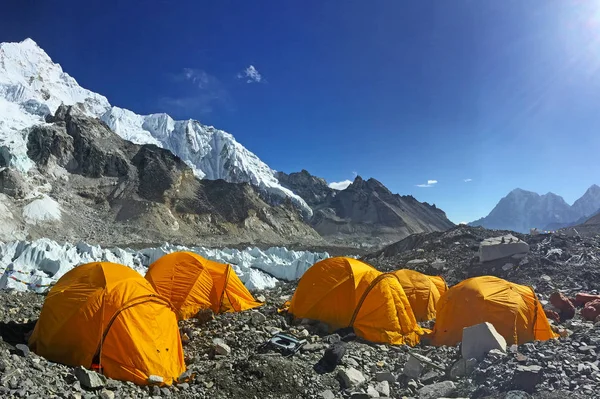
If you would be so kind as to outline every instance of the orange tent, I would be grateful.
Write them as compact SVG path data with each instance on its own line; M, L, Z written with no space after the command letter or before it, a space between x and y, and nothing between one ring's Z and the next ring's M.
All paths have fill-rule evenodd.
M369 341L381 343L416 345L424 331L417 324L408 300L397 277L390 273L381 273L368 264L350 258L338 257L323 260L310 267L303 275L294 294L288 311L296 317L319 320L328 324L331 331L351 326L358 335Z
M197 314L199 310L210 308L216 313L243 311L263 305L256 301L240 280L231 266L208 260L192 252L176 252L166 255L157 260L149 267L146 278L158 293L168 298L179 311L179 318L184 320Z
M111 378L130 381L140 384L147 384L150 375L162 376L164 383L170 384L185 371L183 352L175 313L167 300L158 296L148 282L137 272L126 266L105 262L97 262L83 265L75 268L64 275L49 292L42 309L40 316L28 344L34 352L52 361L72 366L80 365L89 368L95 364L100 365L105 375Z
M515 284L493 276L483 276L468 279L450 288L439 300L437 308L437 317L431 339L434 345L455 345L461 341L463 328L486 322L493 324L495 328L506 340L507 344L521 344L535 340L546 340L557 337L551 327L532 287Z
M443 278L439 276L429 276L413 270L406 269L402 269L392 272L397 276L408 299L414 313L417 321L427 321L435 318L436 314L436 306L441 295L439 288L441 286L444 293L446 285Z

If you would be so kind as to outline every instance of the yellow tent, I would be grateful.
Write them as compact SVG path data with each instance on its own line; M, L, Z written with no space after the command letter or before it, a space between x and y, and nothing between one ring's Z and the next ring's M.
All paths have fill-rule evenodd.
M508 344L521 344L535 340L546 340L557 337L550 326L543 309L531 287L515 284L499 278L490 276L484 276L467 279L449 289L438 301L436 322L432 335L432 343L437 346L444 345L455 345L461 341L463 328L489 321L506 340Z
M243 311L263 304L256 301L240 280L231 266L208 260L194 253L188 252L175 252L161 257L150 266L145 278L152 284L157 293L169 299L178 310L180 319L187 319L197 314L199 310L210 308L216 313Z
M357 335L369 341L381 343L416 345L424 331L417 324L408 300L397 277L390 273L381 273L368 264L350 258L338 257L326 259L315 264L304 273L292 298L289 310L295 317L319 320L328 324L332 331L346 327L353 327Z
M89 368L99 365L106 376L115 379L132 381L138 384L147 384L150 375L161 376L165 384L170 384L185 371L183 352L175 313L167 300L157 296L151 285L137 272L126 266L105 262L86 264L75 268L64 275L50 291L44 303L39 319L28 344L34 352L52 361L72 366L80 365Z
M436 305L441 295L438 286L443 287L444 293L446 285L442 277L438 276L429 276L413 270L402 269L393 272L399 280L405 292L417 321L427 321L435 318L436 314Z

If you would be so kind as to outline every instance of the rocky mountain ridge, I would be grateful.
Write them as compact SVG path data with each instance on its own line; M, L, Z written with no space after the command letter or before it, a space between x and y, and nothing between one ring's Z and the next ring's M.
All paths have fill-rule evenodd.
M4 194L3 205L8 210L1 218L14 222L28 231L29 238L50 237L58 241L76 242L83 238L94 244L115 245L125 242L160 242L197 243L257 242L279 244L298 241L321 242L320 236L304 222L296 207L289 201L274 206L265 201L260 190L247 183L230 183L223 180L199 180L192 170L183 160L167 150L151 144L137 145L121 138L100 120L87 116L76 107L60 105L55 115L47 117L48 124L34 126L28 130L27 155L36 164L26 176L6 167L0 174L0 185ZM33 221L24 220L24 209L37 200L39 209ZM38 188L38 198L32 201L30 181L34 181Z
M444 213L434 205L419 202L413 196L402 196L392 193L380 182L372 178L365 180L358 175L345 190L335 190L329 187L324 179L318 178L305 170L287 175L279 172L278 177L283 185L302 196L312 209L313 213L310 223L320 235L334 241L352 240L376 245L393 242L415 233L445 230L453 226Z

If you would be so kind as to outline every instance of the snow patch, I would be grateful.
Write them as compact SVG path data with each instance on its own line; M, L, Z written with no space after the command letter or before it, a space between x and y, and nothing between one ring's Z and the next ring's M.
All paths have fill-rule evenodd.
M23 209L23 217L26 222L30 224L35 225L48 221L61 221L61 209L59 204L55 200L45 194L42 198L36 199L28 204Z
M167 244L157 248L149 248L138 251L118 248L107 249L81 242L74 245L69 243L60 244L48 239L40 239L31 242L25 241L15 241L0 245L0 289L29 290L37 292L45 292L61 277L67 272L78 265L96 261L105 261L124 264L145 275L148 266L163 255L177 251L191 251L209 259L231 264L236 273L249 290L259 290L273 288L279 279L292 280L300 278L307 269L319 260L329 257L328 253L316 253L305 251L294 251L279 247L262 250L258 248L248 248L244 250L228 249L212 249L200 247L189 248Z

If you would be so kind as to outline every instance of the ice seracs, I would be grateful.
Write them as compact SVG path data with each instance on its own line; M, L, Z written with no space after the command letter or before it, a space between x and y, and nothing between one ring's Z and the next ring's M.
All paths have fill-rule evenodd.
M279 247L262 250L258 248L248 248L244 250L226 249L221 250L199 247L190 248L166 244L160 247L150 248L137 251L129 249L113 248L107 249L81 242L76 244L60 244L48 239L40 239L33 241L15 241L4 244L0 243L0 289L14 289L20 291L31 290L37 292L44 292L65 273L78 265L96 261L106 261L127 265L144 275L149 265L165 254L177 251L191 251L213 260L231 264L243 283L251 290L272 289L279 280L294 280L300 278L308 268L318 261L328 257L327 253L316 253L305 251L294 251Z

